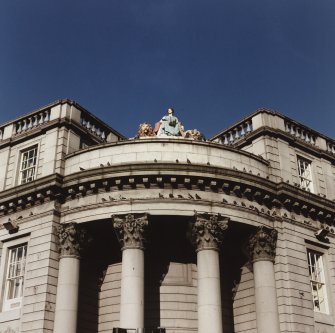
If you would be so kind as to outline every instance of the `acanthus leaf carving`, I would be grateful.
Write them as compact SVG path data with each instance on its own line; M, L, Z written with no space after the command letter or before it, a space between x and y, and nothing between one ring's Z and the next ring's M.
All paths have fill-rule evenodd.
M270 261L274 262L276 253L276 248L277 236L278 232L275 229L262 226L258 228L256 233L250 236L247 245L246 250L251 262L260 261Z
M195 216L195 221L191 227L191 240L197 251L207 249L211 249L218 250L222 242L224 233L228 227L228 223L229 219L218 214L207 214L209 213L199 214L196 211Z
M71 256L80 257L83 250L88 244L90 242L90 238L88 236L87 231L83 228L79 227L79 225L75 223L71 222L72 223L62 224L58 227L59 247L60 257Z
M141 214L135 214L113 215L112 218L113 226L116 233L122 249L133 248L138 248L143 249L145 244L145 230L148 225L148 213Z

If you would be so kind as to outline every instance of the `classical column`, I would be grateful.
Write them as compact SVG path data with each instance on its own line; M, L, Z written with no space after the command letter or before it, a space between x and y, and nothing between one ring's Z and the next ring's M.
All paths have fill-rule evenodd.
M79 286L80 254L86 238L85 230L79 228L77 224L73 223L60 225L58 232L60 247L60 254L59 269L57 289L56 303L54 327L54 333L76 333L77 325L78 300Z
M222 217L218 214L199 214L195 213L195 223L192 225L191 232L192 241L196 248L197 256L198 284L198 333L222 333L222 318L221 299L220 278L219 255L219 247L222 241L224 232L228 226L228 219Z
M253 265L254 282L255 292L256 317L257 329L257 333L268 333L269 329L273 333L279 333L280 331L278 309L275 280L274 264L275 258L277 235L277 230L263 227L259 227L256 233L250 236L247 246L248 254Z
M112 216L113 222L113 226L116 232L121 245L122 255L121 292L120 309L120 327L132 329L144 328L144 239L146 226L148 225L148 218L147 214L129 214L125 215L117 215Z

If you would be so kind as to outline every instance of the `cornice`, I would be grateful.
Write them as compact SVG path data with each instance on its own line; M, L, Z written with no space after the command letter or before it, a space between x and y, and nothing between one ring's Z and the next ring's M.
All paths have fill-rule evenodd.
M246 171L213 167L205 165L201 166L185 164L159 163L145 163L96 168L83 171L64 177L57 174L50 176L4 191L0 193L0 213L4 215L36 204L40 204L47 200L56 200L63 203L86 196L106 193L108 198L108 193L119 193L119 199L111 198L114 202L123 200L122 191L137 190L145 191L152 189L174 189L185 190L185 195L182 191L175 197L164 198L164 196L158 196L157 199L182 200L201 200L201 191L232 196L234 205L252 209L256 214L265 213L275 218L280 217L276 211L281 208L288 212L283 217L288 218L292 214L300 215L305 220L311 219L330 226L335 226L335 209L334 202L327 199L300 189L284 182L276 183L259 175L254 175ZM104 199L101 205L108 204L108 199ZM258 209L254 203L264 208ZM199 199L193 191L197 191Z
M0 215L9 213L24 209L31 206L45 202L45 201L58 200L62 197L62 189L63 177L58 174L54 174L33 181L25 184L19 185L9 189L0 192Z

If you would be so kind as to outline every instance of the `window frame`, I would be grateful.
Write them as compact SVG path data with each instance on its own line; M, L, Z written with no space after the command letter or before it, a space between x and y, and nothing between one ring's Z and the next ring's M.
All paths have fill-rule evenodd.
M19 177L18 184L21 185L31 182L35 180L37 175L38 161L39 145L36 143L20 150L19 159ZM34 163L33 167L29 167L23 168L23 162L24 154L28 153L33 150L34 150L36 151L34 159L35 159L35 163ZM25 177L28 178L32 178L31 180L23 182L23 172L26 171L33 169L35 171L34 172L32 177ZM27 160L28 162L29 158L29 156Z
M313 304L313 310L318 313L325 314L329 314L329 301L328 297L326 276L325 267L325 260L324 253L317 251L313 249L307 248L307 261L308 265L309 277L311 288L311 292ZM315 305L318 301L319 308ZM325 305L321 306L322 302ZM322 306L325 309L321 309Z
M310 285L309 271L308 260L308 250L319 253L322 255L323 264L324 270L325 286L325 290L328 302L328 313L314 311L314 307L311 286L310 287L310 294L311 310L314 314L314 319L315 323L318 323L330 325L334 325L335 323L334 319L333 304L333 289L331 284L330 275L331 272L330 269L332 266L329 261L329 255L333 255L329 253L330 248L329 247L311 240L305 239L306 253L306 267L309 284Z
M300 187L305 190L309 192L313 193L315 192L314 187L313 173L312 164L312 160L298 154L297 155L297 170L299 182ZM301 173L301 163L307 164L307 168L304 168L304 172L308 172L309 173L309 177ZM305 181L310 183L306 186L304 186Z
M0 271L1 293L0 304L0 308L1 312L6 313L10 311L20 310L22 307L22 301L24 296L25 284L27 269L27 261L29 253L29 235L24 237L20 237L13 240L3 241L2 254L1 258ZM12 250L19 247L25 245L26 245L25 270L24 270L21 288L21 294L19 297L13 298L9 300L7 298L8 285L7 280L7 276L9 268L10 257L9 257ZM13 306L16 302L18 306Z

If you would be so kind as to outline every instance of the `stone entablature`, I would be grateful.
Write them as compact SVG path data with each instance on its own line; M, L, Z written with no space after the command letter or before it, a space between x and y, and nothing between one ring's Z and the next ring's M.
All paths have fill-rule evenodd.
M187 201L191 204L206 200L207 193L215 193L217 197L223 194L222 204L229 204L246 211L273 218L294 219L296 223L303 223L306 228L318 228L323 226L333 233L335 214L333 202L321 197L299 189L284 182L276 184L265 178L245 172L209 166L200 166L180 163L172 165L163 163L154 162L140 165L128 164L116 166L108 166L84 171L65 177L59 175L46 177L20 186L20 192L16 188L1 192L0 199L0 214L5 216L54 200L65 207L69 201L76 200L94 195L99 196L99 205L107 205L134 199L122 195L122 191L141 191L141 201L154 199L160 201ZM156 189L177 189L182 192L174 195L158 193Z

